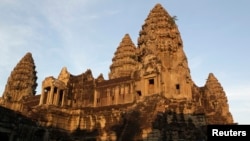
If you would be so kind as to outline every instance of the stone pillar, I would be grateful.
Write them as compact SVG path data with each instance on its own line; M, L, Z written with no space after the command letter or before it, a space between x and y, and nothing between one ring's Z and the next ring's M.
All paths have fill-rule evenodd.
M137 92L135 92L135 88L133 87L134 85L134 83L130 83L129 86L129 95L130 97L129 98L131 102L135 100L135 95L133 95Z
M116 86L115 88L114 99L114 103L115 105L118 104L119 92L119 86Z
M102 141L107 141L108 139L107 133L104 131L103 132L99 137L99 140Z
M125 85L123 83L121 86L121 94L125 94Z
M110 95L110 99L111 105L114 105L115 103L115 98L114 100L115 96L115 87L111 87L111 88L110 92L111 90Z
M52 86L50 91L48 95L47 103L50 105L51 104L53 104L53 100L54 90L54 86Z
M121 104L124 104L125 102L125 87L126 87L123 83L121 86Z
M111 132L109 136L110 136L110 141L117 141L117 137L115 132Z
M45 104L43 103L44 99L44 96L45 92L43 91L45 91L42 87L42 93L40 98L39 105Z
M129 85L127 83L125 86L125 92L123 93L128 94L129 93L128 89L129 91Z
M109 88L107 88L107 105L111 105L111 98L110 97L111 93L111 89Z
M142 88L143 86L142 92L142 96L148 96L149 92L148 94L148 84L149 86L148 81L145 77L142 81L143 81L143 84Z
M47 102L44 102L48 105L49 105L49 101L51 90L50 88L50 91L47 92L47 97L45 101Z
M58 88L55 89L57 90L56 93L53 93L54 97L53 95L53 105L54 105L58 106L59 102L59 100L60 94L59 96L60 92L60 89Z
M94 94L93 107L96 107L97 105L97 91L98 90L94 89Z

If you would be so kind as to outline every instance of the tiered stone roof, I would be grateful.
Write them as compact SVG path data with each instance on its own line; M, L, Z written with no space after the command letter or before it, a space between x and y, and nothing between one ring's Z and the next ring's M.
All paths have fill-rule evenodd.
M30 96L35 95L36 91L35 90L37 85L36 81L37 79L34 61L31 53L27 53L19 62L16 66L11 73L11 74L8 79L3 95L6 99L13 101L19 101L24 96Z
M155 6L150 12L143 25L141 30L139 34L138 43L138 49L137 53L139 57L140 58L144 58L147 54L151 54L153 53L158 59L162 61L163 68L176 72L179 74L181 73L185 79L185 77L191 79L190 73L188 65L187 58L183 49L183 45L179 31L177 26L175 22L176 18L175 16L171 17L168 13L160 4L156 4ZM142 60L144 59L139 59Z
M205 88L212 89L213 89L217 91L218 93L219 91L222 92L223 90L223 89L221 85L217 79L214 75L213 73L209 73L205 86L207 87Z
M129 35L130 34L126 34L123 38L118 47L116 51L112 60L112 64L110 67L110 71L109 78L112 79L127 76L131 75L131 73L134 69L136 64L136 62L134 58L135 56L136 48Z
M17 135L17 131L25 131L19 136L15 136L18 140L37 139L40 134L39 139L48 140L80 140L84 139L105 141L108 140L176 140L206 140L206 135L205 126L209 124L231 124L234 122L230 112L225 93L221 85L215 76L211 72L209 75L205 85L201 87L196 86L192 81L180 34L175 23L175 18L170 16L164 8L158 3L150 12L143 25L138 37L138 47L136 48L129 35L125 35L119 45L114 55L110 69L109 80L105 80L101 73L95 80L90 69L79 75L73 75L68 72L66 68L63 68L57 79L52 76L48 77L43 81L42 92L41 96L34 96L37 78L33 59L31 53L27 53L16 66L9 77L4 94L4 99L0 98L0 105L18 111L39 123L39 128L31 127L24 129L16 123L14 127L10 120L8 126L3 127L10 132L1 134L7 137L10 135ZM3 126L7 122L3 119ZM7 129L11 126L14 129ZM40 129L44 126L44 130ZM0 111L7 112L0 109Z
M170 16L166 10L159 4L156 4L155 6L150 12L143 25L141 30L139 34L140 35L138 39L138 47L139 47L141 51L143 48L147 48L154 52L160 51L164 51L177 50L178 47L182 47L182 40L181 42L180 34L175 23L175 18Z
M233 121L233 119L231 114L229 111L229 106L227 102L227 98L222 86L214 75L213 73L210 73L206 82L204 92L204 108L206 109L206 113L211 116L208 116L208 122L211 123L215 124L228 123L232 123Z

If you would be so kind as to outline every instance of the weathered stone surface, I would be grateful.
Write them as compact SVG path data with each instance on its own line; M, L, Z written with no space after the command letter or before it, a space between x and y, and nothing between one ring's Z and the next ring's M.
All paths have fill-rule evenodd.
M126 76L130 76L131 74L134 70L137 63L133 58L133 57L137 57L135 55L136 48L129 35L130 34L126 34L122 40L116 51L114 56L112 60L113 63L112 64L110 67L111 73L110 71L109 78L110 79L112 79Z
M63 67L58 77L58 80L62 81L64 84L67 84L70 78L70 74L67 69L66 67Z
M143 25L139 35L137 48L133 43L128 34L125 35L117 49L113 58L110 68L109 79L105 80L102 73L95 79L89 69L79 75L73 75L64 67L57 78L50 76L45 78L42 84L42 90L41 95L33 96L33 89L35 85L30 82L36 78L32 75L32 79L28 79L30 89L25 93L21 90L14 89L13 95L24 96L29 95L29 97L17 98L19 108L19 112L35 122L46 131L43 135L51 140L84 140L113 141L148 140L152 141L167 140L206 140L205 127L209 124L234 124L233 118L229 110L226 95L221 85L215 76L210 72L206 84L201 87L196 86L191 77L186 56L184 52L180 34L174 20L160 4L157 4L150 12ZM23 80L21 75L14 75L15 80L11 77L5 90L12 92L11 86L16 85L16 80ZM5 106L12 109L16 105L15 101L9 100L9 105ZM32 67L27 67L26 69L33 73ZM7 101L2 98L2 101Z
M11 75L9 77L3 93L3 96L1 102L4 105L14 110L20 110L20 103L24 97L34 96L36 92L37 83L36 82L37 78L36 73L34 61L31 53L27 53L19 62L16 66L11 73Z
M8 79L3 95L3 97L11 101L19 101L25 96L31 96L35 95L36 91L35 91L37 84L36 82L37 78L36 74L34 61L31 53L27 53L19 62L11 73L11 74Z
M229 106L227 102L227 98L225 93L221 85L213 74L214 73L210 73L208 77L207 81L204 87L203 88L203 96L204 94L203 101L203 106L205 110L205 112L208 118L208 122L211 124L223 124L232 123L233 121L233 119L231 114L229 111Z
M34 121L17 113L13 111L0 106L0 139L3 141L15 141L19 140L32 141L47 141L48 139L47 133L46 135L47 129L40 126Z
M140 62L139 69L142 78L151 77L154 73L158 81L158 92L162 92L165 96L169 98L182 99L191 99L191 92L192 82L186 56L183 50L183 46L180 34L174 20L160 4L157 4L150 12L143 25L139 35L138 42L137 54Z

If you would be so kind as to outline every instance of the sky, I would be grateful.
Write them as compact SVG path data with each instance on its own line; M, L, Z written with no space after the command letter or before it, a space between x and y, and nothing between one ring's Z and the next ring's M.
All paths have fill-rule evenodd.
M192 79L199 86L204 86L209 73L213 73L222 85L227 97L230 110L233 116L234 121L240 124L250 124L250 64L246 62L250 61L250 15L249 0L175 0L126 0L122 1L114 0L34 0L0 0L0 96L2 95L5 86L12 70L20 60L27 52L31 52L35 62L38 79L37 93L41 94L41 83L46 77L51 76L57 77L63 67L66 67L71 74L76 75L83 73L90 68L95 78L101 73L108 79L109 68L115 51L125 34L129 34L136 45L137 39L142 26L151 9L159 2L168 12L172 16L177 16L177 24L183 41L184 49L187 57Z

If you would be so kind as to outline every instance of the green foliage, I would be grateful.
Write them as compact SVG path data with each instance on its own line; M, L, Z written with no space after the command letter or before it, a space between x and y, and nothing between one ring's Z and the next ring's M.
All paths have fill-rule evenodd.
M175 16L172 16L170 21L173 26L175 23L175 21L179 20L177 18L177 16L173 15Z
M172 16L172 20L177 21L177 19L178 21L177 16L173 15L175 16Z

